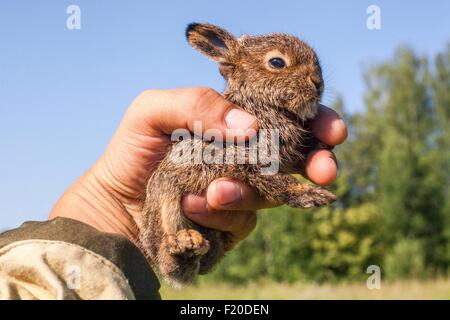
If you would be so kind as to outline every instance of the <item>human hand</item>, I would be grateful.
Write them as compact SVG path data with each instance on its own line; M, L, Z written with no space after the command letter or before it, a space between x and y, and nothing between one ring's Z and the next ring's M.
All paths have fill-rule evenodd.
M146 91L137 97L130 106L104 154L88 171L65 192L52 210L50 217L64 216L82 221L102 231L121 234L132 240L137 239L137 231L134 219L141 214L145 197L146 184L149 176L166 153L171 145L170 135L173 130L183 128L193 131L193 122L201 119L203 132L212 128L219 129L225 136L225 130L231 130L237 138L246 136L249 130L257 130L257 120L223 98L219 93L207 88L191 88L189 89L159 90ZM276 203L268 203L262 199L247 185L241 182L222 178L211 183L204 196L186 195L183 200L183 209L188 218L202 226L230 232L234 235L235 243L245 238L253 229L256 223L255 209L280 205ZM346 126L334 111L324 106L320 106L319 114L311 123L312 130L317 139L328 145L335 145L343 142L347 134ZM335 180L337 167L333 153L328 150L315 150L308 155L304 172L311 181L321 185L327 185Z

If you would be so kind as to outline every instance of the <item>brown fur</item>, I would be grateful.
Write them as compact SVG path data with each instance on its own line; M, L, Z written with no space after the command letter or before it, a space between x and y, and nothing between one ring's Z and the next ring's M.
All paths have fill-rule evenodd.
M182 141L175 143L171 151L162 161L149 179L145 207L141 219L138 223L140 231L140 245L152 263L157 267L164 278L174 285L180 285L189 282L198 274L208 272L223 256L231 244L230 234L200 227L186 218L181 210L181 198L187 194L204 194L209 184L218 177L228 177L241 180L249 184L262 196L271 201L282 202L296 208L307 208L325 205L335 200L335 195L318 186L302 184L290 174L296 171L296 165L310 149L318 146L308 131L304 121L314 117L323 89L323 83L320 66L315 53L309 46L294 36L283 34L273 34L261 36L243 36L237 39L221 28L207 24L192 24L187 27L186 36L192 46L219 63L220 72L227 81L227 86L223 96L258 118L260 128L266 129L277 128L280 134L280 171L274 175L260 175L261 164L196 164L186 161L181 164L174 164L170 158L171 153L176 152L174 147L193 142ZM280 70L272 68L267 60L274 57L280 57L288 64ZM248 152L248 146L231 144L226 147ZM201 144L202 150L211 143L195 139L193 144Z

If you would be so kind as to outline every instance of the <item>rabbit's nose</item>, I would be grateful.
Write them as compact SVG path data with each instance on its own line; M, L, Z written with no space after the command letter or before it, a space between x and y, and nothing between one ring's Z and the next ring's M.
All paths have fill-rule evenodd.
M311 82L314 84L317 94L322 94L324 87L323 82L321 78L322 77L314 76L314 75L310 77Z

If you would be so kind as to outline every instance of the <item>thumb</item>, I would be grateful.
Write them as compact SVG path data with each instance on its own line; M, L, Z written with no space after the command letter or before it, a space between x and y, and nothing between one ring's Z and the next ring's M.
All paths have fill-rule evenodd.
M213 89L200 87L195 88L164 90L152 90L146 91L136 98L126 115L125 120L125 126L131 126L135 132L137 130L142 133L154 136L161 135L170 135L175 129L186 129L192 132L201 129L202 132L212 129L219 130L223 137L230 139L246 139L254 135L258 127L257 119L248 113L244 111L238 106L228 101L220 94Z

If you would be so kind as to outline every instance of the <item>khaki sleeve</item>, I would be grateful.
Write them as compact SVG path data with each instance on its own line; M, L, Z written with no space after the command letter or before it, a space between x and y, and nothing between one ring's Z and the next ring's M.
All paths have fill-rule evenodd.
M84 248L73 244L59 241L33 240L14 242L0 250L0 300L23 299L33 299L46 300L50 299L65 300L117 299L124 300L136 299L123 273L109 261L95 253Z
M76 220L65 218L57 218L49 221L38 222L32 221L26 222L16 229L10 230L0 234L0 300L17 299L62 299L66 300L77 299L89 300L93 299L124 300L157 300L161 299L159 292L160 286L158 279L147 260L137 246L126 238L115 234L104 233Z

